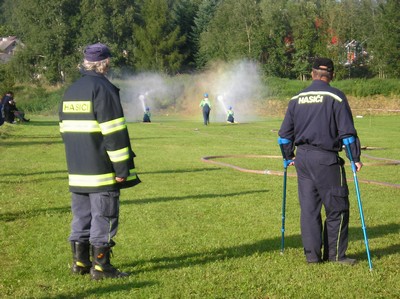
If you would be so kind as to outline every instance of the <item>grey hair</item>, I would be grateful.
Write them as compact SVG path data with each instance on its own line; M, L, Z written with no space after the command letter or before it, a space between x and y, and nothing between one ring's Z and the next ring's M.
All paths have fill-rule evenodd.
M328 78L331 81L333 78L333 72L325 71L327 70L315 69L313 67L312 72L314 80L315 79L322 79L320 78L324 77Z
M87 71L93 71L100 74L104 74L107 73L109 66L109 60L108 58L100 61L96 61L92 62L93 61L87 61L85 58L83 61L79 66L79 68L81 68Z

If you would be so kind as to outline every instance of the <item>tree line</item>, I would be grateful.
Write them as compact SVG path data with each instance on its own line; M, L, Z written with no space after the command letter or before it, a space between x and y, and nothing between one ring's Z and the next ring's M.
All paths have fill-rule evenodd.
M92 43L101 42L109 46L113 54L112 62L115 76L145 71L158 72L171 75L199 71L218 61L227 62L244 59L256 62L266 76L296 79L306 79L309 75L311 62L315 56L327 56L335 61L337 78L358 77L398 78L400 74L400 1L396 0L183 0L0 0L0 36L17 36L22 43L11 61L0 66L0 79L21 82L43 81L54 84L74 79L77 65L82 58L82 52L85 46Z

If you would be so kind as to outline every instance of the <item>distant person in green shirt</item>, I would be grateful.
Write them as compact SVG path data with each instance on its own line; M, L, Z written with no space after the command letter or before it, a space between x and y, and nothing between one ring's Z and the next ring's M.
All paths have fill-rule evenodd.
M211 122L209 122L209 117L211 109L211 104L209 100L207 92L206 94L205 92L203 100L201 101L199 106L202 107L203 117L204 121L204 125L207 125Z

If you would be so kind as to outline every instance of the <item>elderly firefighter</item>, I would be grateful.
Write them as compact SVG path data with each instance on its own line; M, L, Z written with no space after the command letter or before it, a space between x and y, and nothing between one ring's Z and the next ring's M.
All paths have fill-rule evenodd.
M81 68L82 77L72 84L66 91L59 108L60 130L65 147L69 181L69 189L72 194L72 201L71 208L73 216L69 240L71 244L73 255L72 273L81 274L91 273L91 278L96 280L129 276L111 265L110 260L111 249L115 244L113 237L117 234L119 215L119 203L120 189L132 187L141 182L135 172L134 161L135 154L132 150L119 95L119 89L112 84L105 76L109 67L111 54L109 48L103 44L97 43L86 47L84 51L84 58ZM92 262L90 258L90 247L92 251Z

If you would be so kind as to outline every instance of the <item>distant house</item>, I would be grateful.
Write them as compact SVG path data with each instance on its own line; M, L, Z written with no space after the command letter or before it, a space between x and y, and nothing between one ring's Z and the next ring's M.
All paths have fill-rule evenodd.
M15 36L11 36L7 37L0 37L0 63L5 63L9 61L16 50L16 47L21 44L20 40Z

